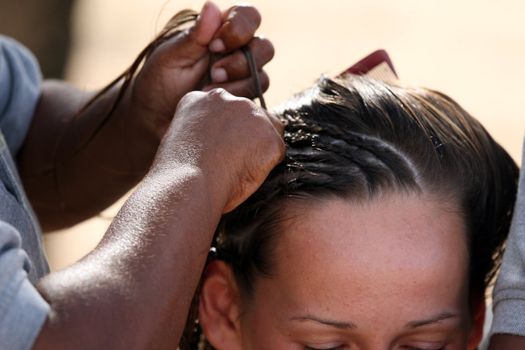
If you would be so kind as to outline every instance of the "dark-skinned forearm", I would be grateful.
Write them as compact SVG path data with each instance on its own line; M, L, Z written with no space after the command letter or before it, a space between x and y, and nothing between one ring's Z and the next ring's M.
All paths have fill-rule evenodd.
M145 174L155 153L160 137L139 127L134 129L144 131L139 135L134 135L130 124L136 122L134 115L137 111L124 109L125 103L121 105L96 135L92 137L108 111L114 99L117 89L111 91L93 106L78 114L79 109L93 96L60 82L46 82L43 86L42 96L36 110L34 118L23 148L18 157L20 173L29 198L45 231L66 227L93 216L111 204L138 182Z
M174 120L166 132L152 168L115 218L103 239L93 252L71 267L43 278L38 284L39 290L51 306L52 312L37 341L38 349L94 349L175 348L185 323L189 306L203 268L213 235L222 213L233 209L253 194L284 154L281 123L249 100L233 96L223 90L188 93L179 103Z
M175 348L184 326L188 309L206 259L209 246L224 205L198 170L180 164L176 173L171 171L147 177L128 200L108 231L100 245L91 253L79 262L67 269L47 276L39 283L38 288L51 305L53 311L37 341L35 349L114 349Z

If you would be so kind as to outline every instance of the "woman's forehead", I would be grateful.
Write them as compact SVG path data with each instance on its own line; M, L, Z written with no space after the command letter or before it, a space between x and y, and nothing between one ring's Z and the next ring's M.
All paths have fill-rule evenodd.
M443 209L442 203L414 195L397 195L393 194L364 204L351 203L342 199L330 199L309 207L301 206L287 208L287 212L294 217L277 237L275 279L294 287L298 293L315 290L318 295L324 290L334 298L338 296L333 291L339 289L346 291L340 295L346 298L350 293L367 295L387 293L396 293L409 297L414 294L423 295L444 293L453 286L463 289L468 279L468 250L464 223L457 213Z

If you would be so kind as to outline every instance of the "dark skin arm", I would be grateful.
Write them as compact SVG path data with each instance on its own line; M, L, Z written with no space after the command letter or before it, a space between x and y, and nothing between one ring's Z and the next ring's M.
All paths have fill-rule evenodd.
M490 344L487 350L510 350L525 349L525 337L523 337L512 335L500 334L496 334L491 337Z
M147 61L109 121L91 141L87 143L111 104L119 88L115 88L89 108L77 115L80 108L92 97L93 93L86 93L58 81L44 82L41 98L23 148L19 155L19 170L28 196L45 231L67 227L93 216L111 204L141 180L149 168L160 141L169 125L178 102L184 94L199 87L203 77L208 73L210 49L226 55L213 64L211 74L214 81L204 89L209 89L219 86L236 95L254 97L253 88L246 62L238 49L248 43L256 59L259 69L273 57L273 47L268 40L258 38L253 36L260 22L260 16L255 8L247 6L236 6L223 13L212 3L203 8L199 19L194 27L162 44ZM264 90L268 87L268 76L261 72Z
M153 166L123 207L111 225L100 244L85 258L65 270L48 275L36 285L53 310L35 344L36 349L175 349L183 329L192 297L200 277L215 229L222 213L233 209L255 191L283 155L282 125L247 99L235 97L222 90L208 93L192 92L181 100L174 119L163 140Z

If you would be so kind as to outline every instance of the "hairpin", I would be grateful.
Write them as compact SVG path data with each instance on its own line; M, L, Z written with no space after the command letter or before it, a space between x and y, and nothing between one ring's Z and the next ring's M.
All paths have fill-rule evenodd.
M441 160L444 156L444 145L438 137L436 136L431 135L430 138L431 141L434 147L434 148L438 154L438 155Z
M249 69L254 82L255 90L256 95L262 108L267 109L263 94L262 88L258 72L254 58L248 46L245 46L241 49L248 63Z

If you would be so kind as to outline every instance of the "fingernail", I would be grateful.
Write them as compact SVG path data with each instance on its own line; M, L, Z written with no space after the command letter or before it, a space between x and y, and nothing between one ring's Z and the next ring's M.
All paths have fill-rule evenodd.
M217 83L221 83L227 81L228 79L227 73L225 69L223 68L213 68L211 72L211 77L213 82Z
M222 40L217 38L212 41L209 46L210 51L215 52L221 52L225 50L225 46L223 41Z

